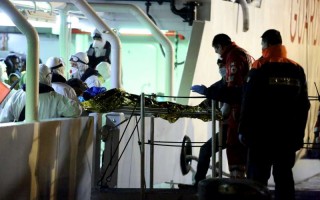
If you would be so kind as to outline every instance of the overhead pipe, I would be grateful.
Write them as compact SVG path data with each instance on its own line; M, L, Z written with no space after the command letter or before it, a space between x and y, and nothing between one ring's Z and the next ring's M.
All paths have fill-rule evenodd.
M111 46L111 88L120 88L121 86L121 74L120 76L121 68L121 45L119 37L115 34L113 30L107 26L104 22L97 14L89 4L84 0L70 0L70 2L74 4L80 11L84 13L84 14L94 25L102 34L106 36L106 39L110 42ZM69 9L70 7L66 8Z
M246 0L237 0L237 1L240 5L242 9L243 17L243 32L245 32L249 30L249 12L248 5Z
M66 9L62 9L60 10L59 11L60 22L59 37L59 42L60 56L62 59L62 60L66 62L67 61L69 57L68 57L70 52L69 51L68 44L70 44L69 35L71 34L68 34L70 30L69 31L69 26L67 22L67 13ZM70 77L70 72L69 74L70 68L68 64L67 69L64 75L69 79Z
M173 80L174 58L174 49L172 44L170 41L153 22L149 18L140 8L135 5L129 4L125 4L103 3L91 3L89 4L96 12L105 12L107 11L112 12L129 13L133 15L137 20L149 29L155 39L163 46L165 53L166 57L165 64L165 76L164 80L165 88L165 95L173 95ZM68 8L72 10L72 7ZM111 60L111 66L113 63ZM76 0L71 0L74 1ZM111 53L112 55L112 50Z
M25 122L34 122L39 120L38 112L39 92L39 86L38 82L39 78L39 38L36 30L15 7L9 0L0 0L0 9L4 11L10 18L20 31L26 36L27 40L27 46L26 69L27 74L26 79L26 96L25 117Z

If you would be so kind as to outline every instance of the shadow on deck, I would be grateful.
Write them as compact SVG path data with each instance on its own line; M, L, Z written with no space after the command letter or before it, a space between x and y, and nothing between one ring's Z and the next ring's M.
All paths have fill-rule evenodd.
M136 189L132 188L128 189L124 188L120 188L116 189L112 189L96 190L92 192L92 200L143 200L141 199L148 200L198 200L198 196L196 191L179 189L146 189L145 194L145 198L142 198L142 194L141 189ZM320 191L302 191L298 190L296 193L296 200L320 200ZM273 191L270 192L273 193ZM215 199L218 200L220 199Z

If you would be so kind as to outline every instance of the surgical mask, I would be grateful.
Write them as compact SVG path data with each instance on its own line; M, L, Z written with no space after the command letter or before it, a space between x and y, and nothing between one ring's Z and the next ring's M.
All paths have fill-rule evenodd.
M78 68L75 67L71 67L70 70L70 75L72 76L78 72Z
M80 79L81 78L81 74L77 67L71 67L70 70L71 77L74 78Z
M103 49L105 44L104 45L103 41L98 40L94 40L92 46L92 47L96 49L96 48L99 49Z
M223 79L224 78L226 77L226 67L220 67L219 70L219 72Z
M71 67L72 73L73 71L72 76L74 78L79 78L79 80L88 68L88 65L84 64L78 62L76 67Z

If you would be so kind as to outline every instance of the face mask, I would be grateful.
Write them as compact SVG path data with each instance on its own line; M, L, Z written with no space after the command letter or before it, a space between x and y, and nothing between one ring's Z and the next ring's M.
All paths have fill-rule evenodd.
M102 49L104 48L104 43L102 41L98 40L94 40L92 46L93 48Z
M70 70L70 74L73 75L78 72L78 68L74 67L71 67Z
M219 72L223 79L224 77L225 79L226 73L226 68L224 67L220 67L219 70Z

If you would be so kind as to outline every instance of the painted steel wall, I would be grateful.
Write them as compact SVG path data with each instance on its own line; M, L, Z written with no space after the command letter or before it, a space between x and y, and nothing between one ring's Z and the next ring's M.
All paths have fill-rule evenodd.
M12 123L1 124L0 129L0 158L1 162L0 169L0 188L0 199L71 199L90 199L91 195L92 178L93 146L93 118L84 117L75 119L58 119L26 124L22 123L16 123L13 127Z

